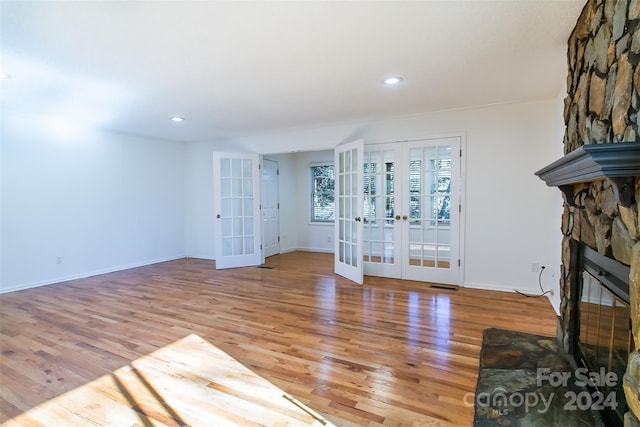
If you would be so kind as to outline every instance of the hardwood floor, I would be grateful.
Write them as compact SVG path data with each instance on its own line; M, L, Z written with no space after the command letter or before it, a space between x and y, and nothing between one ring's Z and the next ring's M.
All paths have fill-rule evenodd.
M526 298L518 294L468 289L450 291L431 287L428 283L369 277L361 287L333 274L333 255L297 252L269 257L265 266L216 271L213 260L184 259L7 294L0 295L0 423L55 396L78 387L192 333L198 335L338 425L383 426L418 425L429 426L472 425L473 408L465 404L465 394L475 390L482 331L491 326L551 336L555 336L556 315L546 298Z
M148 355L137 359L130 364L73 390L45 402L5 422L4 427L48 427L52 426L105 427L139 426L152 427L226 427L233 426L258 427L263 426L336 427L333 423L292 396L284 392L213 345L193 333Z

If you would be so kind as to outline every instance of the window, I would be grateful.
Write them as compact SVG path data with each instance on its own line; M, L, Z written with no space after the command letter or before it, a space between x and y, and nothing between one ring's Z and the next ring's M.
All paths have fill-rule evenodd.
M378 218L378 214L385 217L385 224L393 224L394 210L394 162L384 162L381 169L379 163L374 159L365 161L363 173L363 193L364 197L363 210L364 222L375 224ZM364 153L366 158L368 153Z
M443 159L431 160L425 167L421 160L410 160L409 167L410 216L412 223L417 223L420 219L431 220L432 222L437 220L444 224L448 223L450 219L451 199L451 168L452 160L449 158L441 158ZM421 210L421 194L423 182L423 176L428 186L429 192L424 199L426 204L424 213Z
M316 166L311 166L311 222L333 222L335 214L335 165L318 165Z

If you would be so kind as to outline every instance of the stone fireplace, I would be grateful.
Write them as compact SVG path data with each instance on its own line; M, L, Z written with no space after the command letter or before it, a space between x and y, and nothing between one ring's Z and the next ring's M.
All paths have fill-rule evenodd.
M615 411L603 408L602 418L611 426L623 426L626 408L626 396L630 396L629 407L632 408L638 394L636 365L637 355L637 328L633 330L632 323L637 324L638 308L638 265L640 261L637 202L640 198L640 142L621 142L605 144L587 144L579 147L536 173L542 179L550 186L557 186L564 194L564 209L562 225L563 238L560 316L558 326L558 337L564 351L570 354L578 367L583 367L590 372L612 373L616 379L606 386L594 387L605 396L613 394L618 406ZM627 425L633 425L632 413L628 413Z
M569 39L567 91L564 114L565 126L564 157L537 173L549 185L558 186L565 196L561 230L563 234L560 286L561 301L558 325L558 339L565 351L577 356L579 339L576 334L585 333L584 339L590 339L580 324L589 325L589 304L597 299L588 295L592 286L597 290L598 274L596 270L594 281L584 274L583 263L585 250L628 267L629 304L626 309L612 302L619 316L628 316L631 333L623 383L624 393L628 407L623 417L625 426L640 426L640 289L640 232L638 210L640 198L640 39L640 0L588 0ZM608 301L614 301L617 296L612 295ZM627 323L618 319L620 325Z

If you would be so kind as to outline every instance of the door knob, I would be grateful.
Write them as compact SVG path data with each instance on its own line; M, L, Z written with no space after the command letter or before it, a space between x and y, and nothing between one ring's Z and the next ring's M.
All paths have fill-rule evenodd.
M401 216L400 215L396 215L395 218L395 220L400 220L401 218Z
M219 215L218 213L216 216L217 219L220 219L221 217L220 213Z
M408 218L409 217L405 215L401 218L404 220L407 220Z
M356 222L360 222L361 221L361 217L356 217L355 220Z

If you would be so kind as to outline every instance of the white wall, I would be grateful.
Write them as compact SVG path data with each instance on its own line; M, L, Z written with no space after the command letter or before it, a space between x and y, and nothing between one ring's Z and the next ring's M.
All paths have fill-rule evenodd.
M562 155L563 124L562 119L562 99L552 99L457 110L376 121L345 123L309 129L300 128L251 135L237 141L243 148L259 152L290 152L304 150L332 149L339 143L362 138L366 141L401 140L416 137L432 137L463 133L466 137L466 200L463 214L465 234L464 251L464 286L511 291L515 289L530 293L539 293L538 274L530 271L531 262L538 262L547 267L542 278L543 286L558 293L558 275L560 259L560 224L562 201L560 192L554 188L548 188L533 173ZM323 245L322 237L316 241L317 231L314 227L299 220L299 248L320 249ZM303 182L308 160L297 152L298 178L299 186Z
M185 253L184 148L182 144L138 138L76 127L72 124L53 123L42 118L11 115L3 111L1 135L1 272L0 291L4 292L29 287L182 257Z
M524 292L539 293L538 273L531 272L531 262L537 262L547 267L543 275L543 286L558 293L558 274L560 261L561 239L560 227L563 196L557 188L549 188L533 173L563 155L562 141L563 137L562 112L559 102L540 102L515 106L496 107L473 116L473 125L468 134L466 191L467 201L466 220L465 285L493 289L517 289Z
M213 223L213 151L254 151L262 154L287 153L269 156L280 162L281 251L300 249L324 251L332 249L333 226L310 224L308 217L308 164L333 159L332 150L339 143L360 138L375 141L460 134L466 135L466 197L464 213L464 285L492 289L538 292L537 275L529 270L532 261L548 267L543 276L543 286L556 292L560 257L560 223L562 200L559 190L547 187L532 173L562 155L562 99L554 99L427 114L376 121L345 123L309 129L294 129L250 135L235 141L183 144L157 141L96 131L58 136L34 118L4 116L2 126L2 246L2 291L26 287L184 256L215 258Z
M214 224L213 220L215 217L214 204L213 169L213 151L233 151L229 144L224 142L199 142L186 144L185 206L185 229L186 255L190 257L208 259L215 259L214 238Z

